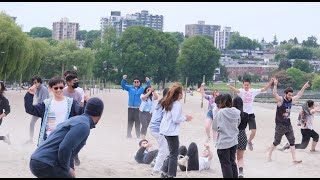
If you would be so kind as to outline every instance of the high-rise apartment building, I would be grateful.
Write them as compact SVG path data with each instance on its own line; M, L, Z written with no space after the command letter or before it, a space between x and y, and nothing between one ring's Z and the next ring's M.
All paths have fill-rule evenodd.
M220 31L221 26L219 25L211 25L205 24L205 21L198 21L198 24L189 24L185 25L185 33L186 37L189 37L197 35L206 35L211 37L214 38L215 32L216 31Z
M231 36L233 32L231 32L231 27L223 27L225 28L221 31L215 31L214 44L215 47L221 50L227 49L226 48L227 46Z
M76 40L76 35L79 29L79 23L69 22L69 19L65 17L66 18L62 18L59 22L54 22L53 25L52 37L53 39L61 41L61 40L70 39Z
M150 27L157 30L163 31L163 16L161 15L155 15L149 14L149 12L145 10L142 10L141 13L129 14L128 13L125 17L121 16L121 12L119 11L111 11L111 16L107 17L102 17L100 22L101 28L103 30L106 26L111 26L115 28L116 30L117 35L120 35L126 28L131 26L138 25ZM103 31L102 31L102 35L103 35Z

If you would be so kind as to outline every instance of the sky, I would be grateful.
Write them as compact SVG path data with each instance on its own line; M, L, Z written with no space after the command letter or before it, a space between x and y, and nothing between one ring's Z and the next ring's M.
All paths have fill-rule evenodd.
M0 11L4 11L9 15L17 17L17 23L22 26L24 32L30 31L31 27L46 27L52 30L52 23L59 21L64 17L68 17L71 22L78 22L80 25L80 30L96 30L100 29L100 18L110 16L111 11L121 11L121 15L133 14L142 10L147 10L152 14L164 15L164 32L170 32L178 31L185 33L185 24L196 24L199 20L203 21L207 24L213 25L230 26L231 30L240 32L240 35L259 40L263 38L267 41L273 41L274 35L276 35L279 41L288 40L297 36L299 42L306 40L309 36L313 35L320 39L320 21L318 20L320 16L320 2L0 2Z

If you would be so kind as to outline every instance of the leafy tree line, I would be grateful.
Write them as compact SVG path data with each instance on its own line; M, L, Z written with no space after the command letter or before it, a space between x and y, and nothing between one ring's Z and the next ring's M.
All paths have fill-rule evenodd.
M77 41L67 40L61 42L51 39L52 32L44 28L34 28L28 33L24 33L19 26L12 21L10 17L2 13L0 17L0 52L6 52L1 54L1 61L3 65L0 68L0 78L4 79L5 74L9 80L17 80L21 74L24 80L29 80L32 75L38 74L45 78L50 78L56 75L62 75L63 71L71 69L76 65L78 73L82 79L97 78L104 79L119 83L123 74L127 74L129 78L139 77L141 80L146 76L151 77L154 83L163 83L166 81L181 81L187 77L189 78L188 83L198 84L202 82L202 76L206 74L207 80L211 81L215 68L219 66L220 52L213 46L213 42L208 38L201 36L197 36L185 39L183 34L175 32L161 32L148 27L138 26L128 27L120 37L116 36L114 28L107 28L104 30L103 37L101 37L101 31L80 31L77 35L78 40L84 40L87 48L79 49Z

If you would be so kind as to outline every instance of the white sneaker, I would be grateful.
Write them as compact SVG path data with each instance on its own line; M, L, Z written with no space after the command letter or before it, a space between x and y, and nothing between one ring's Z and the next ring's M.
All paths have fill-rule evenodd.
M183 157L181 154L180 158L181 157L178 161L178 164L186 167L188 162L189 158L187 155Z
M8 133L5 137L5 139L3 141L9 145L11 145L10 136Z
M243 173L239 173L238 176L238 178L244 178L244 174Z

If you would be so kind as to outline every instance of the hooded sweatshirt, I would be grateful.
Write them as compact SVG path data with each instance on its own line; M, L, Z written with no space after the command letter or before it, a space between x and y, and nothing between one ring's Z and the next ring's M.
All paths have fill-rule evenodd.
M223 108L219 110L216 117L216 121L213 121L213 127L215 130L216 128L218 133L216 147L218 149L227 149L234 146L238 144L238 134L239 132L238 127L241 121L240 112L239 110L233 107L231 108Z
M163 109L164 113L163 118L160 124L160 134L167 136L178 136L180 131L180 123L186 121L186 117L182 115L182 107L179 101L175 101L173 104L172 109L171 111L165 111L165 109Z

